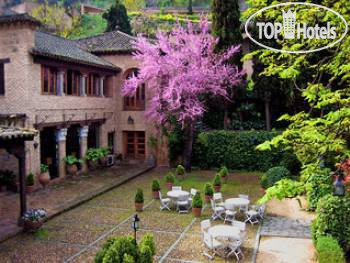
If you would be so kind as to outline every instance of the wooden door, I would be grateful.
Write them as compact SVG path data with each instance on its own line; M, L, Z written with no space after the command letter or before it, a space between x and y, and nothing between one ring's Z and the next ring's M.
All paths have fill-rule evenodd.
M143 131L125 131L123 137L124 135L124 151L126 158L133 159L144 159L145 157L145 150L146 152L145 145L145 132Z

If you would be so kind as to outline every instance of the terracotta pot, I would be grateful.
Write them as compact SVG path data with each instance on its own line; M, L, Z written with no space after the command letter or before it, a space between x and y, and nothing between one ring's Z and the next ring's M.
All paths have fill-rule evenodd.
M220 192L221 188L221 186L214 186L215 193L216 192Z
M173 186L173 183L167 182L166 185L168 190L171 190Z
M71 165L67 164L66 166L67 172L69 175L74 176L77 174L78 170L78 168L76 164Z
M50 182L50 178L51 180L49 173L50 172L46 172L44 173L40 173L38 177L38 179L39 183L43 186L44 189Z
M37 230L43 225L44 221L44 220L37 221L33 222L33 221L24 220L24 230L28 232L33 232Z
M151 192L153 193L153 198L155 199L159 199L159 191L155 191Z
M192 211L193 215L196 217L200 217L201 216L202 208L194 208L193 206Z
M98 162L97 161L93 161L89 160L87 161L89 169L92 170L96 170L98 166Z
M144 203L135 203L135 210L139 212L143 211L143 209Z
M206 195L205 196L205 202L208 203L209 203L212 198L212 196Z
M27 194L31 194L34 190L34 185L30 186L26 186L26 192Z

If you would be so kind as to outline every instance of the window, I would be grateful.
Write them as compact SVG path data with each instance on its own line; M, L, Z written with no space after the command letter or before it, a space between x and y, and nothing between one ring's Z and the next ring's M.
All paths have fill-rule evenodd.
M124 99L124 110L129 110L134 111L141 110L145 110L145 84L142 84L142 85L138 87L136 91L134 96L125 96ZM138 72L138 70L136 69L134 69L127 74L126 79L128 79L135 75L137 76Z
M0 96L6 95L5 94L5 80L4 67L4 63L0 63Z
M98 75L96 74L89 74L88 81L88 90L87 95L92 96L100 96L100 79Z
M81 77L81 73L77 71L69 70L68 69L66 76L67 76L66 85L66 95L72 95L79 96L80 94L79 95Z
M125 155L127 158L136 159L144 159L145 157L145 132L143 131L125 131L123 135L124 137L124 151Z
M56 69L52 67L42 66L42 94L49 95L57 95L58 92L57 87L57 69Z

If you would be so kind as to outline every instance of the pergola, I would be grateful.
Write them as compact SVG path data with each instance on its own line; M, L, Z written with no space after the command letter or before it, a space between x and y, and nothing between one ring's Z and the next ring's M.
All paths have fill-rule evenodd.
M13 155L18 159L19 165L19 174L20 196L20 219L27 209L26 204L26 197L25 182L26 174L25 141L32 141L37 134L37 131L32 129L21 128L5 126L0 126L0 148L4 148L9 153Z

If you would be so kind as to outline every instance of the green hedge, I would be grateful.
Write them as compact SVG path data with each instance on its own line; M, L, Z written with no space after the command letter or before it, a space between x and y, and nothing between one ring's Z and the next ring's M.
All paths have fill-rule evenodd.
M317 258L319 263L345 263L344 254L343 250L341 248L336 240L330 236L321 236L320 238L319 236L316 246L317 254Z
M350 198L346 197L338 197L330 194L321 198L318 203L316 211L318 216L313 224L312 229L312 237L318 244L320 236L331 236L335 239L346 252L350 250Z
M300 171L300 164L295 155L291 153L277 149L270 151L261 151L255 150L256 146L280 134L279 132L257 131L226 131L220 130L218 131L203 132L199 134L194 146L194 153L193 158L194 164L204 169L221 167L223 164L230 169L238 170L257 171L266 171L270 168L276 166L284 166L295 175Z

